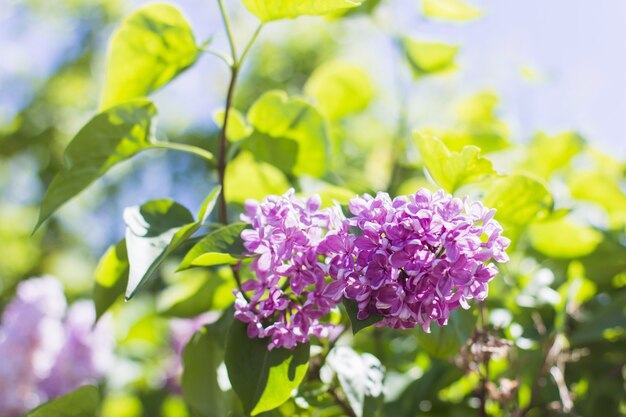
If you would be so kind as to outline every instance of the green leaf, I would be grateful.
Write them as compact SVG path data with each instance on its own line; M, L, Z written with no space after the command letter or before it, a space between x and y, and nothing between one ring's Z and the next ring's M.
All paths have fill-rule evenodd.
M482 12L477 8L461 0L422 0L422 10L424 15L431 18L460 22L472 20L481 16Z
M374 88L368 74L358 66L339 61L330 61L317 68L310 77L305 86L305 93L314 98L323 114L331 120L336 120L353 113L359 112L367 108L374 95Z
M603 234L588 226L574 224L570 221L566 219L559 219L555 221L538 222L530 225L528 233L532 247L541 253L551 258L564 259L581 257L593 253L603 239Z
M488 175L496 173L489 160L480 156L480 148L473 146L466 146L459 152L452 152L438 139L432 136L425 134L416 132L414 136L418 146L426 168L428 172L435 182L447 191L453 193L462 185L479 180Z
M229 111L229 117L226 135L227 139L231 142L237 142L251 135L254 129L249 124L243 114L236 109L231 107ZM225 113L224 109L214 112L213 119L217 126L222 130Z
M230 202L243 203L248 199L262 200L266 195L273 194L281 194L287 191L291 187L285 176L278 168L268 163L256 161L253 155L248 151L243 151L233 160L227 165L224 191L226 200Z
M123 295L128 281L129 267L125 240L122 240L115 245L110 246L100 260L95 272L95 284L93 297L96 311L96 320L98 320L110 307L115 301Z
M194 266L210 266L224 264L236 263L246 250L240 237L241 233L247 226L245 223L234 223L230 225L224 226L208 234L192 247L183 260L178 270L181 271Z
M357 303L353 300L348 299L344 298L343 303L351 323L353 335L361 330L381 321L383 317L373 313L370 314L366 319L362 320L358 319L357 315L359 310Z
M232 271L227 267L225 270L202 270L198 269L175 273L175 282L168 282L168 286L159 293L157 301L157 310L161 315L190 318L195 317L207 311L223 309L235 301L232 291L233 284Z
M205 199L198 213L198 223L201 225L205 223L215 207L217 203L222 189L218 184L209 194Z
M185 401L193 411L203 417L220 417L228 414L226 399L218 384L217 370L221 362L223 354L211 326L207 326L195 333L184 349L182 357L183 365L183 372L181 380L182 391Z
M615 177L605 172L593 171L587 170L574 173L569 179L568 184L573 197L580 200L593 202L599 205L605 209L609 216L610 227L615 228L622 228L626 223L626 194L620 186L621 177Z
M170 4L162 3L154 3L142 7L127 17L113 35L109 45L105 83L101 104L101 108L106 108L134 98L146 96L166 84L195 62L199 53L191 27L178 8Z
M249 11L264 22L307 15L319 16L359 6L364 0L243 0L244 4Z
M285 92L276 90L265 93L251 107L248 114L248 119L256 130L275 138L287 138L298 142L298 153L293 172L296 175L306 174L315 177L321 177L325 172L329 141L324 119L315 107L302 98L296 97L289 98Z
M487 207L496 209L495 219L508 226L526 226L532 221L545 217L552 211L554 203L552 196L543 182L526 175L517 174L513 175L497 177L491 180L483 199L483 203Z
M458 354L459 350L470 336L475 326L476 320L471 311L461 310L456 310L451 312L448 322L445 326L441 327L436 324L431 324L430 329L430 333L420 331L416 332L420 347L432 357L439 358L448 358Z
M258 162L266 162L278 168L284 173L289 174L293 172L297 158L299 145L295 140L287 138L277 137L273 137L257 131L243 143L242 148L251 153Z
M130 267L128 285L126 291L126 299L130 299L140 287L146 283L167 256L175 250L193 234L200 226L186 208L170 200L153 200L141 206L127 208L124 212L124 219L126 223L126 242Z
M438 42L422 41L418 41L404 36L401 43L403 49L416 78L428 75L445 72L456 68L454 61L459 50L458 46Z
M96 417L98 413L98 409L100 398L99 393L97 388L93 386L82 386L76 390L63 396L50 401L44 404L27 414L26 417Z
M91 183L104 174L115 165L150 147L152 139L153 119L156 114L156 108L149 100L139 99L112 108L99 114L89 121L78 133L68 146L65 152L65 167L53 180L48 189L42 203L40 214L35 230L60 207L88 187Z
M540 176L541 178L548 179L556 171L569 165L573 157L583 150L585 142L581 136L574 132L566 132L553 136L549 136L540 132L534 136L528 148L528 154L526 159L522 164L521 168L532 174Z
M383 397L383 383L385 370L380 361L374 356L367 353L359 354L349 347L345 346L337 346L330 351L326 360L327 366L336 373L340 384L352 409L357 417L375 416L382 403Z
M293 390L299 386L305 376L308 366L310 347L308 343L300 344L293 350L280 348L268 350L268 339L248 338L247 333L247 325L235 319L229 330L225 354L225 362L231 384L241 401L245 412L251 415L256 415L262 412L274 409L289 399Z

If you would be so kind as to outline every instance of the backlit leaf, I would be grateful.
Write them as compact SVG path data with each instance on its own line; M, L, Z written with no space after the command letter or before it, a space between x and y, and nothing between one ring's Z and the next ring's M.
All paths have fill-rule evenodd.
M422 10L424 15L431 18L461 22L475 19L481 16L482 12L475 7L461 0L422 0Z
M323 15L359 6L364 0L242 0L247 9L262 21L268 21L289 18L293 18L304 15Z
M368 106L374 95L374 89L368 74L358 66L339 61L332 61L322 65L315 70L305 85L305 93L315 99L322 113L331 120L339 119L347 115L364 110Z
M602 233L588 226L578 225L566 219L558 219L560 220L534 223L529 227L528 232L532 247L543 254L552 258L575 258L587 255L593 252L603 239Z
M225 185L224 189L226 200L230 202L244 203L248 199L255 199L260 200L269 194L282 194L291 187L285 176L277 167L265 162L257 162L252 154L248 151L244 151L228 164L226 171Z
M426 168L428 172L435 182L447 191L452 193L458 189L462 185L479 180L484 177L496 173L489 160L480 156L480 149L474 146L464 146L460 152L450 152L448 148L437 138L424 133L416 133L415 138Z
M414 76L417 77L444 72L455 69L454 61L460 47L439 42L424 41L420 41L405 37L402 40L402 47L413 71Z
M298 145L298 152L293 171L295 175L305 174L316 177L323 175L326 170L326 164L329 141L324 119L315 107L302 98L296 97L288 97L286 93L281 91L270 91L261 96L251 107L248 114L248 119L255 129L267 135L277 138L287 138L296 141Z
M526 175L516 174L515 175L503 176L494 178L490 183L483 199L483 202L486 207L495 208L496 212L495 218L506 225L511 226L525 226L534 220L543 218L551 212L554 204L552 196L544 183L539 180Z
M235 108L231 108L229 111L229 117L226 135L228 140L232 142L236 142L246 138L252 133L254 129L248 123L244 115ZM220 129L223 127L223 122L225 114L225 110L220 110L213 114L213 120Z
M142 7L127 17L113 34L108 51L105 85L102 98L101 108L106 108L133 98L146 96L167 83L195 62L199 53L190 25L177 7L164 3L153 3Z

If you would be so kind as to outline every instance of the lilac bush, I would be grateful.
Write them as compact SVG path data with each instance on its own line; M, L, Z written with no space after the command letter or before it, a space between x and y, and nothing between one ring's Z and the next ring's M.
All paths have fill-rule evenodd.
M268 196L261 203L250 200L245 205L246 214L242 215L242 220L253 227L242 232L244 245L250 254L257 255L249 267L256 277L241 284L243 291L253 293L247 300L242 292L236 290L235 317L248 325L248 337L270 338L269 349L279 347L292 348L309 340L310 336L323 337L333 336L339 327L321 321L341 300L343 293L343 283L339 280L326 280L330 270L335 265L324 261L337 250L341 251L347 236L349 225L338 207L320 209L321 203L319 195L304 199L295 197L291 190L282 196Z
M484 300L488 293L488 282L496 276L498 269L491 261L508 262L508 257L505 251L511 241L501 235L502 227L493 217L496 211L484 207L481 203L455 198L441 190L434 193L422 188L416 194L392 199L385 193L379 193L374 197L366 195L352 199L348 207L353 216L350 221L362 234L354 239L355 248L350 263L342 273L346 297L358 303L358 319L365 319L371 314L382 316L383 320L378 324L395 328L412 328L419 324L428 332L431 322L445 326L451 311L459 307L469 308L468 299Z
M451 312L460 306L467 309L471 299L484 300L488 293L488 282L496 276L498 269L492 261L507 262L508 257L505 251L511 241L501 235L503 227L493 218L496 210L489 210L480 203L453 197L443 191L432 193L424 188L413 195L391 198L385 193L353 198L348 205L353 217L346 219L338 206L321 210L318 195L305 199L296 198L292 190L282 196L269 196L261 202L249 201L242 219L253 227L241 233L246 249L256 256L249 267L256 277L242 284L243 291L253 293L248 301L240 291L236 291L236 318L248 324L249 337L270 338L269 349L277 347L294 348L296 344L308 341L310 336L327 337L336 326L319 321L345 297L358 303L358 319L363 320L375 313L384 319L377 325L395 328L412 328L419 325L428 332L432 322L445 326Z
M3 417L19 417L26 411L48 400L65 394L85 384L96 382L102 377L112 358L112 347L113 341L106 322L99 323L93 330L95 312L92 302L77 302L68 310L62 287L57 279L50 277L26 280L18 285L15 298L7 305L0 323L0 357L4 358L0 363L0 409Z

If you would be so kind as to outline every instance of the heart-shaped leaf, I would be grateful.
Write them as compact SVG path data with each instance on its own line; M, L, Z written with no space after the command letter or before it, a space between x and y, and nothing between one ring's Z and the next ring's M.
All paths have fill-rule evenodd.
M451 194L461 186L470 182L476 181L488 175L496 173L490 161L480 156L480 148L473 146L466 146L462 148L461 152L452 152L438 139L433 136L422 133L416 133L415 138L425 165L426 169L435 182Z
M275 138L285 138L294 140L298 145L298 151L295 164L293 168L293 174L298 175L306 174L315 177L321 177L326 170L327 153L329 141L324 119L317 109L303 98L293 97L288 97L284 91L270 91L261 96L251 107L248 114L248 118L253 127L258 131Z
M114 105L134 98L146 96L166 84L196 61L199 51L190 25L177 7L166 3L154 3L142 7L127 17L113 35L109 46L105 84L101 107L106 109Z

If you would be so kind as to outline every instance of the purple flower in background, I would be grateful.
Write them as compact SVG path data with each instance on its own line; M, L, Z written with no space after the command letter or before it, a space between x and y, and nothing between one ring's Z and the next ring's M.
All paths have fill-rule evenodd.
M251 294L249 300L240 292L236 290L235 317L248 325L248 337L269 338L268 349L281 348L294 349L297 344L309 341L311 336L330 337L336 334L337 326L321 321L341 300L343 293L343 283L337 279L345 268L346 256L351 253L353 248L348 237L349 224L338 207L322 209L319 195L304 199L295 197L291 190L282 196L268 196L262 202L248 201L245 206L246 214L241 219L253 227L242 232L242 238L249 253L256 256L249 266L256 277L243 283L242 287L244 291Z
M346 297L356 301L359 309L358 318L363 320L373 313L385 318L377 325L395 328L410 328L420 325L427 332L432 321L445 326L451 311L459 307L469 308L468 300L474 298L481 300L486 298L488 289L487 284L499 271L491 261L508 262L508 257L505 251L511 241L501 235L502 227L493 218L495 211L486 209L481 203L455 198L441 190L435 193L422 189L413 195L398 197L392 200L387 193L378 193L376 197L366 195L352 199L348 207L354 216L349 222L363 234L354 239L354 250L336 263L342 267L331 269L331 276L344 283Z
M180 381L183 369L182 356L185 348L194 334L201 329L204 325L214 322L220 316L215 313L207 313L191 318L170 319L169 324L171 333L170 336L170 345L174 354L169 360L167 367L165 378L165 385L168 390L173 393L181 393L181 388Z
M17 417L43 402L71 391L82 385L95 382L102 377L112 357L112 337L105 320L92 329L95 318L94 304L85 301L74 304L66 315L67 305L61 284L54 277L26 280L18 285L15 298L7 305L0 323L0 357L5 358L0 363L0 409L3 417Z

